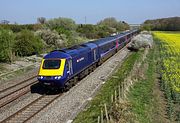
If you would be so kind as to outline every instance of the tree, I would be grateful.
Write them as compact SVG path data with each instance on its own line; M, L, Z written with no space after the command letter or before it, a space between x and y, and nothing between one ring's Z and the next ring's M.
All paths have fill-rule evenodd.
M46 20L46 18L44 17L39 17L38 19L37 17L37 22L41 24L45 24Z
M99 22L98 21L98 25L102 25L114 28L116 28L117 24L118 24L117 20L113 17L108 17L110 18L105 18L105 19Z
M69 18L64 18L60 17L58 18L52 19L46 22L47 27L49 27L51 29L64 28L62 29L69 30L74 30L78 27L77 26L74 20L73 20Z
M44 30L40 30L36 31L36 34L40 36L43 40L47 46L48 45L50 47L54 47L56 49L62 47L65 40L66 41L67 40L65 35L61 34L60 36L56 31L52 31L49 29L42 29Z
M169 18L164 18L152 20L146 20L141 27L142 30L152 30L167 31L180 31L180 17L173 17Z
M88 38L93 39L97 38L97 33L96 29L97 31L97 26L95 25L89 24L85 24L83 25L79 25L77 29L77 32L79 32L81 36Z
M0 62L12 62L13 59L12 58L13 54L12 56L12 46L14 42L14 35L12 31L3 29L0 29Z
M23 56L27 56L35 54L42 52L43 46L43 44L40 38L41 37L35 36L33 32L26 30L24 30L22 31L18 34L17 35L15 39L16 39L16 41L14 45L14 50L17 56L18 55Z
M114 28L114 33L118 31L123 31L129 29L129 25L123 21L124 22L118 21L113 17L108 17L110 18L105 18L105 19L97 23L98 25L102 25L107 26L113 28Z

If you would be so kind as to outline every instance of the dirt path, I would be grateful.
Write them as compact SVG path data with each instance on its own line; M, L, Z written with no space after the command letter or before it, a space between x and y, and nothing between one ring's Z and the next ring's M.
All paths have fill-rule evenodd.
M173 123L168 119L167 110L166 112L167 108L167 103L166 99L164 95L164 93L160 88L160 84L159 79L155 79L157 80L154 82L153 94L155 98L155 100L154 100L156 105L155 106L156 112L155 110L154 117L154 121L157 123Z

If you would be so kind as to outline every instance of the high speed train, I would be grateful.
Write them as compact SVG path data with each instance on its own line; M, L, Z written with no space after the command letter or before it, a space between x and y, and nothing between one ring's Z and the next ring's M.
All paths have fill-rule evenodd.
M40 66L38 77L39 82L44 86L48 87L57 88L61 88L67 90L78 82L78 81L91 72L98 66L100 65L106 60L112 56L121 49L127 45L130 41L132 37L138 34L138 30L131 30L126 32L104 38L103 38L78 45L72 47L59 50L56 50L52 51L45 56L43 57L42 62Z

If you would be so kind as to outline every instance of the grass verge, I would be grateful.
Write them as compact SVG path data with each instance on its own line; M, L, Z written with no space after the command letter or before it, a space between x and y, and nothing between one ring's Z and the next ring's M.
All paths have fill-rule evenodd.
M132 111L136 116L137 120L141 123L153 123L155 119L154 118L154 113L156 113L155 105L157 105L155 99L156 101L155 96L153 93L153 88L155 83L156 77L156 59L157 57L155 52L156 48L154 48L150 50L145 61L142 65L142 67L144 63L145 64L147 65L147 70L146 68L144 75L145 73L145 79L141 79L136 82L133 87L130 91L128 97L129 100L132 105Z
M15 72L11 72L1 76L0 81L0 82L3 81L7 81L17 77L18 76L23 75L23 74L28 72L34 69L35 67L36 66L32 65L27 67L14 71Z
M73 122L74 123L96 123L97 121L97 119L100 114L101 108L103 108L105 102L107 106L107 108L110 107L111 101L111 96L115 89L116 88L117 88L121 81L122 83L124 79L125 79L130 72L133 67L134 63L135 65L136 60L138 60L143 53L143 51L139 51L141 52L134 52L128 57L117 71L117 72L113 74L113 76L109 78L106 82L101 88L98 92L96 96L93 99L86 107L84 111L80 112ZM117 77L112 77L115 76Z

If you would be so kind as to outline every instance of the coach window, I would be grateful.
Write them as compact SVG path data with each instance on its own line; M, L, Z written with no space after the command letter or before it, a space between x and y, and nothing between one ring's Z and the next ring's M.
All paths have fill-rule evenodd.
M121 43L121 39L120 38L118 42L119 42L120 45Z

